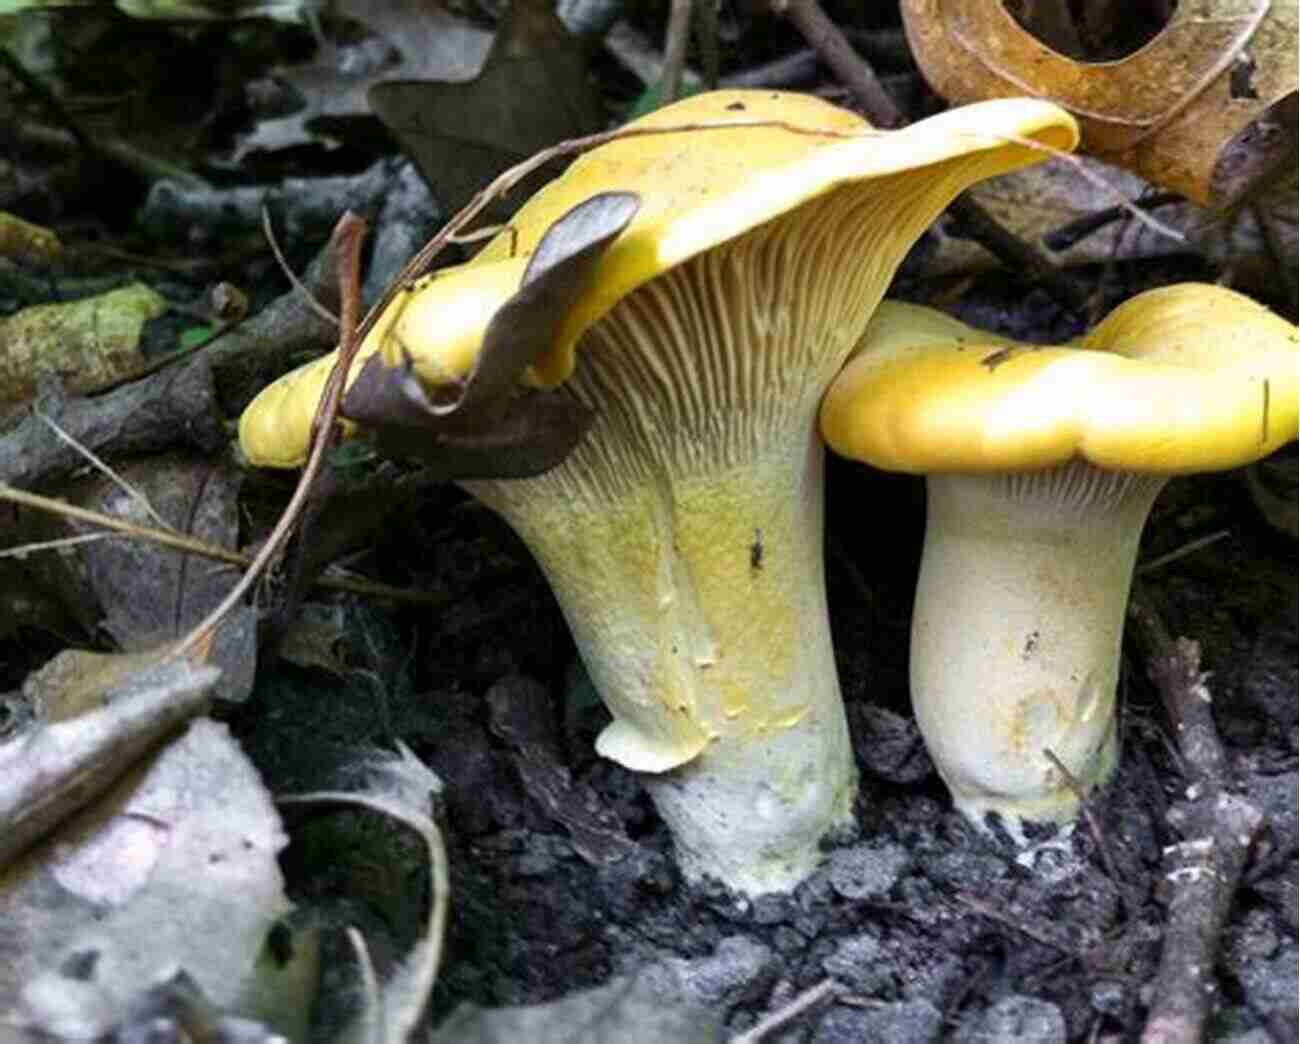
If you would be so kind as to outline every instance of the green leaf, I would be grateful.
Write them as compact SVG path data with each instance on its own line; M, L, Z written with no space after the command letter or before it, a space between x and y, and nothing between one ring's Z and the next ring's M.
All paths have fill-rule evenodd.
M178 350L186 350L210 338L217 328L211 325L188 327L180 333L177 346Z

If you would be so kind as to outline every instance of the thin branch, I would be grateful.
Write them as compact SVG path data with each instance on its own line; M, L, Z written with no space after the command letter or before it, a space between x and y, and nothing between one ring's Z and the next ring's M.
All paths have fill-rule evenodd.
M1120 205L1091 212L1073 220L1045 234L1042 238L1045 246L1055 252L1065 252L1084 239L1110 224L1131 213L1130 207L1144 212L1170 205L1186 203L1186 199L1178 193L1156 193L1127 202L1128 206Z
M256 560L251 556L178 533L139 525L118 517L79 507L0 483L0 501L5 501L94 525L108 531L25 545L0 551L0 556L21 558L31 553L110 537L112 533L232 565L250 567ZM323 575L314 580L314 586L415 604L441 606L447 604L449 599L373 581Z
M281 249L273 227L269 208L264 203L261 212L262 224L264 236L282 273L300 295L306 306L325 322L338 326L339 319L319 302L313 293L299 278L289 265Z
M1120 900L1122 913L1125 919L1131 918L1134 908L1127 891L1126 883L1117 871L1108 840L1094 811L1088 795L1080 782L1058 756L1052 750L1044 748L1043 754L1049 760L1078 800L1081 814L1097 847L1105 872L1115 887Z
M1128 618L1147 658L1149 676L1158 689L1182 758L1182 770L1189 784L1182 799L1170 807L1167 818L1182 840L1163 849L1164 877L1171 891L1159 969L1152 990L1152 997L1141 1044L1199 1044L1218 993L1215 969L1221 936L1255 836L1265 817L1254 804L1229 790L1228 763L1214 724L1208 674L1202 671L1199 644L1186 638L1172 639L1162 620L1140 591L1133 592Z
M95 468L103 474L117 487L122 490L152 518L162 530L171 530L175 529L161 518L145 496L133 487L97 455L63 430L55 420L44 413L38 404L32 404L32 414L49 427L61 441L68 445L81 455Z
M203 542L176 532L142 526L125 519L80 507L0 483L0 499L27 507L98 526L103 529L144 541L235 565L247 564L248 559L236 551Z
M1063 271L1045 254L1007 229L968 193L961 193L948 208L958 227L948 229L949 235L972 239L980 244L1011 270L1023 272L1039 283L1055 298L1082 316L1087 315L1088 295L1076 279Z
M1192 540L1169 552L1137 566L1136 573L1140 575L1149 573L1157 570L1164 566L1188 556L1231 535L1231 531L1227 529L1221 529L1205 536Z
M773 1032L781 1028L833 995L837 986L833 979L827 978L797 995L787 1004L765 1016L750 1029L731 1038L730 1044L757 1044Z
M665 35L663 75L661 79L660 104L665 105L677 99L679 95L692 14L693 0L671 0L670 12Z
M858 54L843 33L825 13L817 0L772 0L772 10L792 22L807 41L821 56L827 65L853 94L873 124L882 128L896 128L908 121L881 85L869 63Z
M326 453L336 434L334 426L347 374L360 342L356 325L359 296L360 252L366 228L364 220L349 211L340 218L333 235L338 260L341 304L339 354L326 385L316 413L311 451L293 495L270 535L243 575L223 600L175 648L174 655L198 654L204 658L216 629L224 618L240 602L290 537L307 502L316 479L324 464Z
M957 895L957 901L971 911L1019 932L1034 941L1072 958L1078 958L1081 954L1073 944L1054 937L1044 928L1014 917L1002 908L975 896L967 894Z
M14 558L18 560L24 560L31 554L49 550L59 550L109 538L109 534L101 532L92 533L29 543L0 550L0 558Z
M32 73L11 53L5 48L0 48L0 62L12 76L30 92L48 112L54 121L62 125L71 135L79 148L88 155L100 155L100 150L78 121L72 117L57 95Z

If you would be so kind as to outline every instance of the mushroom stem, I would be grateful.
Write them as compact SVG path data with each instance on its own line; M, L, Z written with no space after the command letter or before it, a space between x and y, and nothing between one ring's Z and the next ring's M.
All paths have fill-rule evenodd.
M917 720L930 752L959 809L976 825L988 829L987 814L997 812L1009 834L1022 844L1027 821L1068 822L1077 814L1078 796L1043 752L1049 749L1086 790L1106 782L1118 759L1114 704L1125 611L1140 534L1149 510L1167 477L1108 471L1077 460L1059 467L1023 473L929 475L927 526L912 627L911 688Z
M811 403L804 419L806 437L764 447L755 458L724 471L618 486L603 505L590 502L601 494L584 473L591 465L583 446L554 471L526 480L463 483L471 492L505 516L533 551L551 583L592 678L614 718L596 741L599 753L645 774L646 786L675 840L686 878L712 876L747 894L790 889L815 866L821 837L849 821L856 780L827 622L822 552L823 443L814 435Z

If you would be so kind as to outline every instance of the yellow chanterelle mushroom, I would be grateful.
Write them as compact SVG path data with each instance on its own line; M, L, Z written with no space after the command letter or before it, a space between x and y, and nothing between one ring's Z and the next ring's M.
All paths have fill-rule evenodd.
M596 264L590 284L564 316L553 344L528 375L534 386L557 387L595 412L590 431L563 464L535 478L462 483L515 527L544 568L612 720L597 740L600 753L640 772L675 841L687 877L710 875L747 894L792 888L817 863L819 839L850 818L856 779L828 629L822 562L822 443L817 433L817 404L858 338L906 251L956 194L977 180L1043 160L1042 145L1073 148L1076 126L1060 109L1039 101L1005 99L946 113L899 131L875 132L856 115L812 97L771 91L727 91L697 95L629 125L682 130L621 138L585 154L523 207L506 230L466 266L433 277L392 303L364 350L408 351L421 378L433 384L464 375L494 306L515 289L527 256L559 217L598 192L636 192L640 210ZM300 463L323 372L309 369L270 387L250 408L240 429L244 450L254 462L285 466Z
M1300 364L1300 330L1239 293L1210 285L1184 284L1144 293L1121 305L1073 347L1019 345L976 330L930 309L889 301L881 305L821 408L822 432L833 451L881 468L927 475L927 528L913 619L910 674L913 706L926 744L959 809L980 826L995 812L1012 835L1023 841L1026 821L1069 822L1078 812L1078 795L1045 752L1053 754L1088 789L1107 780L1117 761L1115 698L1125 613L1140 533L1157 493L1173 475L1235 467L1260 458L1297 437L1297 369Z

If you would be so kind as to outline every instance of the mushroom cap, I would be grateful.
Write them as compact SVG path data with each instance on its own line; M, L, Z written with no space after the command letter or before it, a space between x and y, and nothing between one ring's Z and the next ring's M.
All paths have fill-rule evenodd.
M377 349L395 353L390 334L400 334L418 373L435 382L464 376L496 309L517 289L528 258L552 224L577 204L609 189L638 193L642 203L634 219L598 260L587 288L568 311L551 346L528 371L528 383L553 388L573 373L575 346L583 333L633 290L678 265L841 186L933 166L936 176L893 191L934 195L940 206L952 196L951 178L963 184L1043 159L1043 147L1067 150L1077 144L1077 125L1061 108L1035 99L1001 99L952 110L897 131L875 131L857 115L808 95L774 91L730 90L694 95L626 125L630 133L580 156L563 175L538 192L472 261L416 283L390 302L356 355L352 376ZM311 420L333 360L332 354L273 383L248 407L240 426L241 445L251 462L269 466L295 466L304 460ZM971 164L960 176L944 169L946 161ZM900 229L897 234L909 247L916 230ZM420 317L403 317L414 308Z
M1021 344L978 331L927 308L882 301L847 365L828 390L821 409L822 434L836 452L886 470L920 473L1037 470L1081 459L1105 469L1167 475L1231 468L1256 460L1297 437L1297 369L1300 364L1300 330L1245 296L1218 286L1188 283L1146 292L1122 304L1075 345L1044 347Z
M448 385L461 381L472 371L489 317L518 286L528 259L520 257L489 264L454 266L429 274L398 294L376 321L358 350L347 381L349 388L368 357L379 351L389 365L397 366L410 357L417 374L431 386ZM337 355L333 352L288 373L264 389L243 412L239 424L240 445L251 463L265 467L296 467L303 463L316 410ZM436 342L440 350L435 354L422 348ZM356 427L345 421L345 432Z
M569 314L551 353L533 368L536 382L551 386L566 379L574 367L574 347L582 333L632 290L665 271L841 185L923 167L980 151L1007 150L1018 155L999 164L999 172L1046 158L1032 144L1014 145L1016 138L1070 151L1078 141L1077 125L1058 106L1032 99L1003 99L952 110L896 131L878 131L853 113L806 94L764 90L724 90L695 95L655 111L626 126L640 132L661 128L689 128L677 132L641 133L615 140L582 156L520 209L508 230L491 240L477 260L493 260L531 251L557 217L591 194L610 188L639 192L643 205L632 222L597 265L592 289Z

